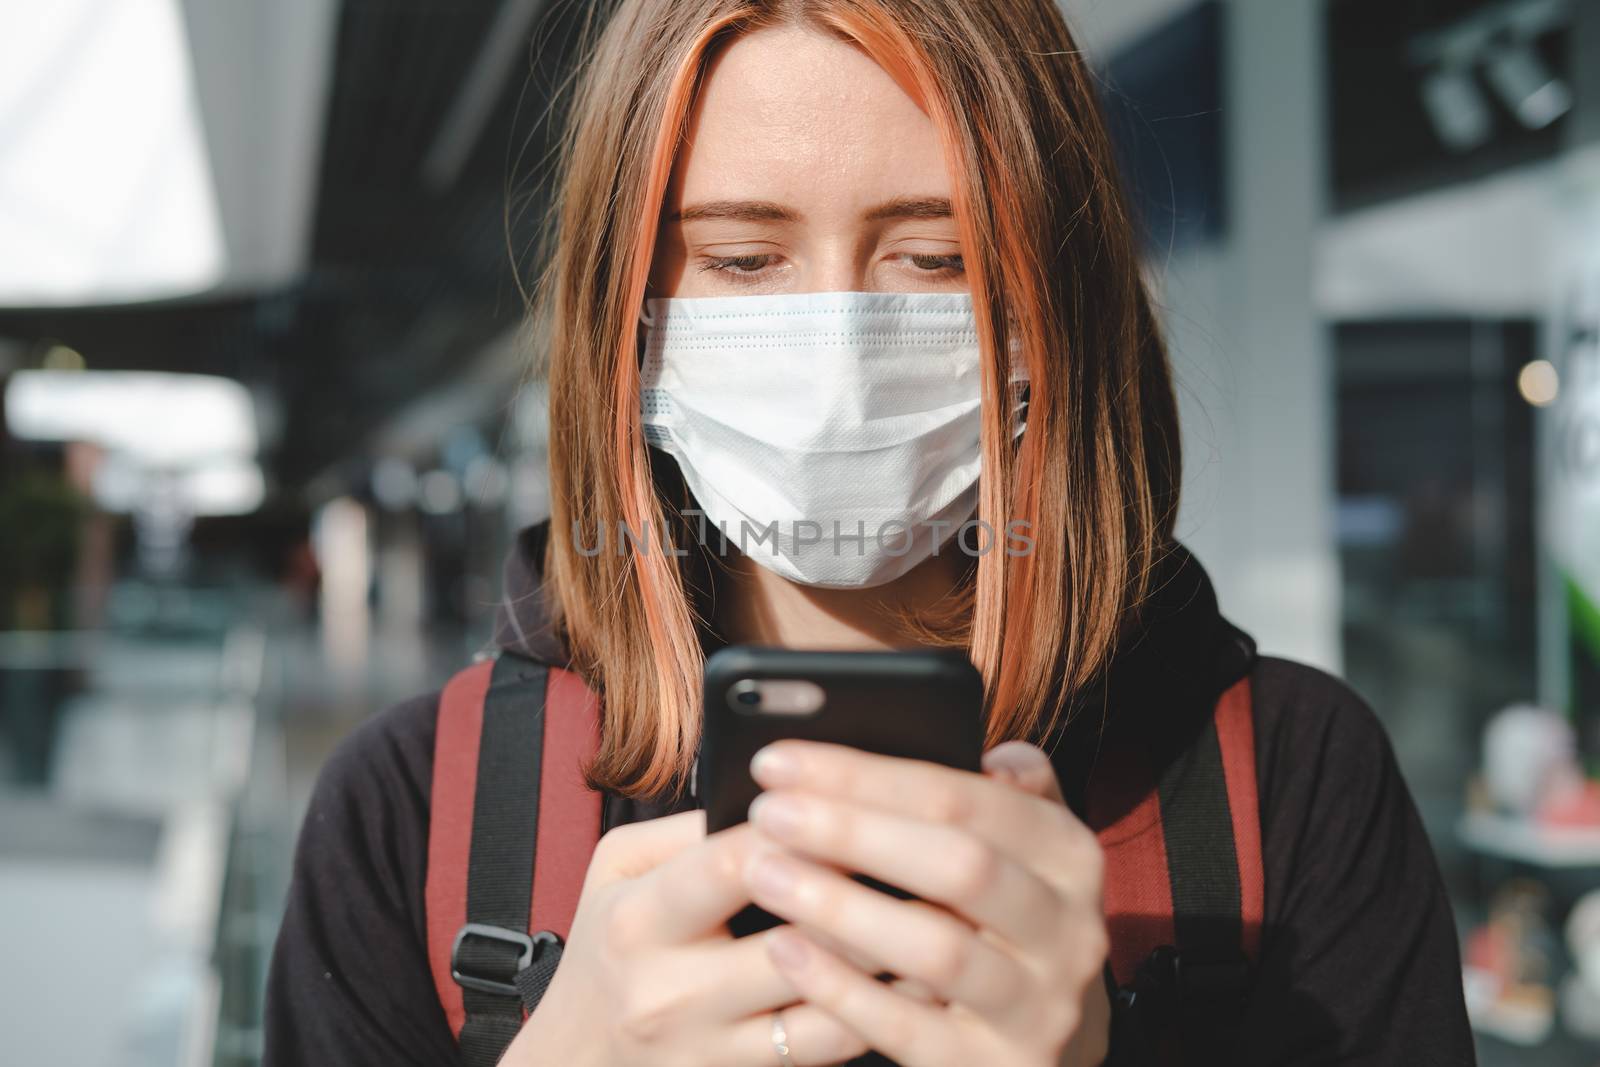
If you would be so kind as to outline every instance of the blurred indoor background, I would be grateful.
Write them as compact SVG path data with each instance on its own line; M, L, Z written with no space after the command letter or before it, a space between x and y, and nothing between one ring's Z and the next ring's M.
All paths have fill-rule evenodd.
M545 513L545 416L519 325L535 230L548 202L549 114L585 5L565 0L0 0L0 946L0 1062L35 1065L246 1065L260 1058L260 994L298 821L321 760L354 723L395 700L436 687L486 641L511 535ZM1180 532L1217 580L1224 610L1274 652L1342 672L1385 720L1454 896L1483 1064L1600 1064L1600 887L1600 601L1600 0L1066 0L1102 86L1137 191L1185 405L1188 478Z

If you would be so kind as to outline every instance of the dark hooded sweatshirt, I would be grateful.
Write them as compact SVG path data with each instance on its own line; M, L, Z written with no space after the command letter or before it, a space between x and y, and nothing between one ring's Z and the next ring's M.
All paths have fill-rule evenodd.
M1436 863L1386 737L1372 712L1348 687L1316 669L1256 654L1253 640L1220 616L1213 587L1199 563L1181 547L1163 565L1155 598L1137 638L1119 653L1105 677L1078 700L1068 725L1047 743L1070 803L1079 810L1099 752L1130 739L1158 755L1176 753L1205 721L1219 693L1247 673L1252 680L1265 888L1265 922L1234 1064L1472 1064L1455 929ZM351 732L322 770L300 834L288 904L271 968L266 1003L266 1064L307 1065L440 1067L461 1062L429 970L424 909L429 803L438 690L394 706ZM523 529L508 559L495 642L559 664L564 658L547 625L538 590L545 526ZM607 795L604 827L656 817L695 804L688 794L674 805ZM1129 1059L1113 1047L1113 1062Z

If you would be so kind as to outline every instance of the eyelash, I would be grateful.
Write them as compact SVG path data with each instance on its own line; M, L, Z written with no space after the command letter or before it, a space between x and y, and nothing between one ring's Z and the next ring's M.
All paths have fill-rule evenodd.
M711 272L724 275L742 284L747 284L759 279L759 270L775 257L769 253L742 256L722 257L707 256L697 269L701 272ZM964 258L961 254L949 255L921 255L911 254L906 257L917 266L919 274L931 278L941 279L958 277L964 273ZM923 263L937 264L935 268L924 268Z

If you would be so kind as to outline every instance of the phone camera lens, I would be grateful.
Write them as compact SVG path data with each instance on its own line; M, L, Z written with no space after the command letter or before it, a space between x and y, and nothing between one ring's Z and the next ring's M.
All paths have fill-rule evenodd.
M762 699L760 688L756 682L747 679L738 683L732 688L731 695L734 702L739 706L746 709L752 709L760 706Z

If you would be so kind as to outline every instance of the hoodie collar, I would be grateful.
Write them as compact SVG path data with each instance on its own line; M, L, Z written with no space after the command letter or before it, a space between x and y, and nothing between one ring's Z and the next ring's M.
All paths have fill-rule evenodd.
M564 643L555 632L543 587L542 574L550 521L546 520L521 528L504 561L501 588L501 597L497 609L493 642L495 648L511 650L550 665L564 665L569 660Z
M1108 669L1070 703L1064 722L1042 746L1051 756L1070 805L1081 815L1090 778L1102 757L1114 749L1128 747L1142 750L1157 772L1188 747L1211 719L1218 697L1252 669L1258 656L1254 639L1221 615L1214 587L1198 558L1176 541L1157 565L1153 590L1137 629L1115 654Z

